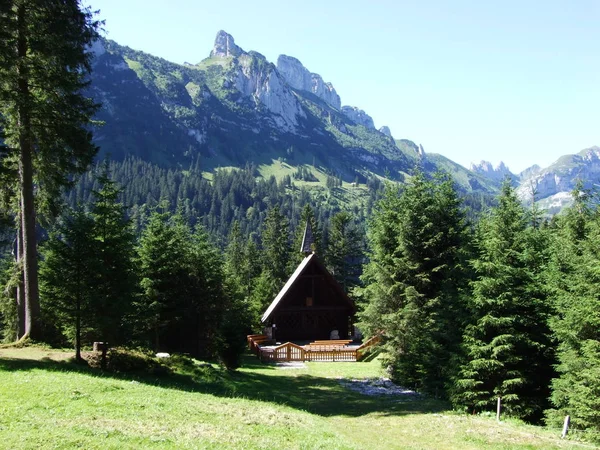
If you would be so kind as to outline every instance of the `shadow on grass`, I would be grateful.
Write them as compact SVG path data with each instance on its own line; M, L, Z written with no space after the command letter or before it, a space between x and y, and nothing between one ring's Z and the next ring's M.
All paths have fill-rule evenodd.
M92 376L123 380L135 380L141 383L162 388L204 393L230 398L242 398L284 405L322 416L342 416L357 417L368 414L375 413L383 416L438 412L447 409L448 405L439 401L425 398L415 399L404 398L400 396L368 396L346 389L335 379L305 374L297 374L293 369L282 373L272 366L262 364L250 355L244 358L244 371L234 372L199 366L183 368L183 373L118 373L102 371L68 361L12 359L8 358L0 358L0 371L28 371L39 369L47 371L74 372Z

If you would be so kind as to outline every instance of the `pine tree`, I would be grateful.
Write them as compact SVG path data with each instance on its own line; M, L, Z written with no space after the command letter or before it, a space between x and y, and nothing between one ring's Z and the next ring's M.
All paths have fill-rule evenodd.
M346 292L357 284L363 252L362 247L362 239L355 224L352 220L352 216L347 212L343 211L333 216L330 223L329 240L329 244L326 256L326 261L329 271L342 286Z
M289 275L288 271L289 251L289 227L287 218L282 214L278 206L274 206L267 211L262 234L263 260L263 268L275 282L283 286Z
M98 178L99 189L94 191L91 209L91 215L93 222L93 237L95 241L96 255L100 263L96 275L94 289L94 301L92 307L92 313L99 340L116 345L122 343L131 336L131 330L128 330L126 317L132 313L132 305L137 288L136 270L134 265L135 249L135 237L130 221L126 215L126 209L118 200L121 191L109 177L108 161L104 166Z
M97 257L97 244L93 235L94 225L93 218L81 209L79 209L66 216L52 233L42 249L43 259L40 269L41 295L46 317L54 319L46 321L52 323L74 343L77 360L81 360L82 340L91 336L94 326L91 312L94 308L93 303L95 296L96 275L100 268L100 262Z
M153 344L155 350L164 349L169 343L163 341L169 330L174 328L184 317L187 298L187 285L189 281L189 230L182 225L172 223L168 213L155 211L150 217L147 225L142 233L138 248L138 265L141 294L136 306L137 312L137 333Z
M527 214L508 181L503 186L498 205L489 216L483 218L478 227L475 258L472 262L477 277L472 283L473 291L469 305L473 315L472 324L467 327L464 338L465 361L457 377L453 399L456 405L464 407L471 411L493 410L499 396L506 412L517 417L533 421L539 420L547 400L553 360L551 338L547 323L550 311L541 277L545 264L545 257L539 250L545 246L541 229L527 228Z
M589 437L595 440L600 440L600 349L600 317L598 313L600 309L600 274L598 270L600 266L600 254L597 244L600 237L600 226L598 212L590 206L591 195L583 191L580 184L573 192L574 204L558 221L552 247L552 256L548 274L548 279L555 312L550 322L558 343L557 356L559 364L557 366L558 377L553 380L551 400L554 408L546 412L550 423L558 425L566 415L571 415L571 424L574 429L585 430Z
M81 93L89 84L90 61L92 56L88 49L97 35L98 22L93 21L90 11L81 8L78 0L5 0L0 7L0 29L3 35L0 44L0 124L8 150L7 155L0 160L2 172L15 174L16 195L19 199L20 220L18 237L22 250L22 262L24 278L25 320L23 337L40 338L40 313L37 265L36 208L40 205L50 212L55 214L61 188L71 184L70 175L82 173L90 163L97 150L92 143L89 128L97 106Z
M456 193L450 180L442 175L435 182L428 180L418 171L404 191L388 184L383 198L378 202L369 230L371 254L363 276L365 287L361 292L368 302L361 316L361 325L368 336L381 332L385 340L386 360L393 372L393 377L403 383L440 396L445 396L445 390L451 374L451 358L457 352L464 316L461 291L467 277L462 263L466 240L464 219Z

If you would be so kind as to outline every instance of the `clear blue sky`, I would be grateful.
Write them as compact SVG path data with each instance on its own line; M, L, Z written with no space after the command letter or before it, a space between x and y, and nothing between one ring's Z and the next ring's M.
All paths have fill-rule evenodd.
M309 70L320 74L334 85L344 105L358 106L372 116L377 127L388 124L395 138L407 138L423 145L426 152L440 153L463 165L484 159L496 164L503 160L514 173L536 163L546 167L560 156L600 143L600 0L411 1L395 0L262 1L228 0L223 2L198 0L85 0L105 21L106 36L121 44L159 56L171 61L196 63L208 56L217 32L222 29L231 34L244 50L257 50L274 63L280 53L297 57Z

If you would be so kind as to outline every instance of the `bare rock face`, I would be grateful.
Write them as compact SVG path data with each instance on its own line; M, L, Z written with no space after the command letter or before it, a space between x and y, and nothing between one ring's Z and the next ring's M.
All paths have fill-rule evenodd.
M383 126L379 128L379 132L380 132L385 135L389 137L392 137L392 135L389 127L387 126Z
M238 59L238 66L234 81L235 88L245 96L253 98L255 102L263 104L267 110L273 114L272 118L276 126L288 132L295 132L298 125L298 119L306 115L294 93L289 88L273 64L268 63L262 55L254 53L241 55Z
M214 45L213 49L210 54L210 57L219 57L223 58L232 56L236 57L242 55L244 52L240 47L235 44L233 37L221 29L217 34Z
M520 198L525 199L530 198L532 189L535 190L536 198L543 199L552 197L556 198L559 197L570 198L570 194L579 179L584 181L584 188L591 188L593 184L593 180L597 180L600 176L600 147L595 146L584 150L577 154L573 155L567 155L561 158L548 168L530 173L528 177L521 178L521 186L516 190Z
M478 163L471 163L470 170L474 172L485 176L488 178L498 181L503 181L506 176L513 177L513 175L505 164L501 161L495 168L491 163L483 160Z
M342 113L348 117L351 120L357 124L365 126L366 128L375 129L374 123L372 118L364 111L356 107L350 106L343 106L341 109Z
M295 89L308 91L314 94L336 109L340 109L341 105L341 100L335 89L331 83L325 82L319 74L309 72L302 64L299 60L293 57L285 55L279 55L277 62L277 69L288 84Z

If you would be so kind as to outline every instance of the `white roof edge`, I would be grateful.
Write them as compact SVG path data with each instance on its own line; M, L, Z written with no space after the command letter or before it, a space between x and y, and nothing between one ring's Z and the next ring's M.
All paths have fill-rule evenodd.
M277 295L261 318L261 322L265 322L269 317L272 313L278 304L302 272L306 266L310 261L314 255L313 253L304 258L304 259L296 269L284 286Z

